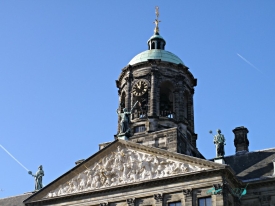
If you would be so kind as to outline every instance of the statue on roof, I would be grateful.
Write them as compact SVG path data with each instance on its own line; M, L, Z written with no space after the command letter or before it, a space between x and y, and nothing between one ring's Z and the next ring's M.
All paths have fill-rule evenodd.
M221 134L221 130L219 129L218 128L217 133L214 137L214 141L213 139L215 146L216 144L216 157L223 157L225 154L224 148L225 142L225 138L223 134Z
M44 175L44 173L42 165L41 164L38 168L38 170L34 176L30 170L28 173L28 174L32 175L35 179L35 190L39 190L43 188L42 179L42 178Z
M127 108L125 108L124 107L123 112L119 112L119 109L117 109L117 114L121 117L120 126L120 130L119 134L124 134L122 133L128 134L130 131L129 122L130 124L130 116L132 113L132 111L138 102L138 100L131 109L129 113L127 110Z

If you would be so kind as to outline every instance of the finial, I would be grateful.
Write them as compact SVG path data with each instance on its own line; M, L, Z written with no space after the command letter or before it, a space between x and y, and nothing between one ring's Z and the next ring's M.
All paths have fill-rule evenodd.
M156 5L155 10L156 18L154 22L152 23L155 23L155 27L156 26L154 30L155 35L156 34L159 34L159 27L158 26L159 22L162 22L158 19L159 15L159 7L157 6Z

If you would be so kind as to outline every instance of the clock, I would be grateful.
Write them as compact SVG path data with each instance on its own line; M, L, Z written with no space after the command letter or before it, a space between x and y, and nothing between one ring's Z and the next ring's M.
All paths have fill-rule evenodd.
M134 84L132 91L135 96L142 96L147 91L148 87L147 83L143 80L140 80Z

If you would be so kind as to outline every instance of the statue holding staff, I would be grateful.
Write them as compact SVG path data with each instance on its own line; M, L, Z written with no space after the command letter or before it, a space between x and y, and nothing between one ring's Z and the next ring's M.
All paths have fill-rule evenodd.
M138 100L131 109L129 113L127 110L127 108L124 108L122 113L118 111L120 110L118 108L117 110L117 114L121 117L120 126L120 133L118 134L128 133L130 130L129 124L130 122L130 116L132 113L132 111L138 102Z
M225 154L224 148L225 142L225 138L223 134L221 134L221 130L219 129L218 128L217 133L214 137L214 141L213 139L215 146L216 144L216 157L223 157Z
M42 165L41 164L38 168L38 170L34 176L30 170L28 173L28 174L32 175L35 179L35 190L39 190L43 188L42 179L42 178L44 175L44 173Z

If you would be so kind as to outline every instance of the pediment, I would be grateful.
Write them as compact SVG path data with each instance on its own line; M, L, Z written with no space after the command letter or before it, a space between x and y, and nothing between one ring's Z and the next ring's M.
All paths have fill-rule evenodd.
M112 188L125 185L142 183L144 181L152 180L193 173L205 170L213 169L219 165L209 161L163 150L137 144L132 142L120 140L117 140L85 161L46 187L42 189L38 199L48 199L80 193Z

